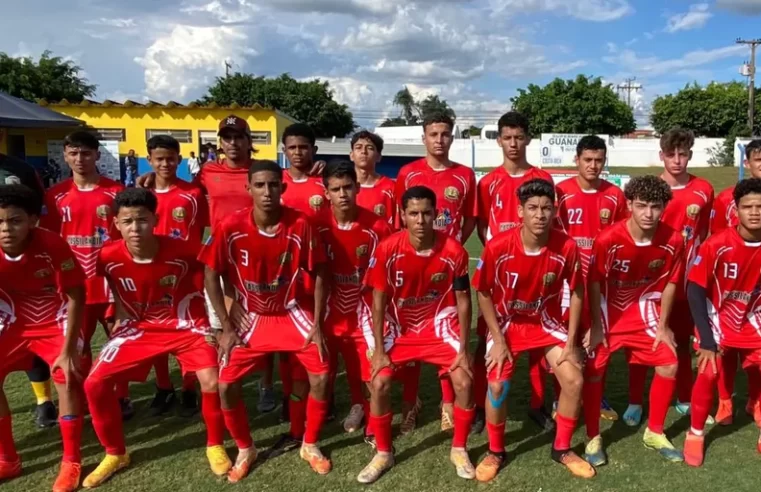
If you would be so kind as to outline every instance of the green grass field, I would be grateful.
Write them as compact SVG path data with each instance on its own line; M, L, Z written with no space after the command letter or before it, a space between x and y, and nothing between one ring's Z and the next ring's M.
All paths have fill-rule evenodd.
M589 481L572 478L562 466L553 463L549 457L552 435L540 432L525 416L529 405L525 357L520 363L509 397L510 412L507 437L509 463L493 484L483 485L458 479L448 460L449 435L439 432L438 406L440 398L439 386L430 367L425 369L421 383L421 394L424 404L417 431L408 436L396 439L397 466L367 490L429 492L484 489L539 492L590 491L757 491L761 482L761 457L754 451L758 433L749 416L737 411L734 426L709 429L706 463L702 469L692 469L683 464L666 463L658 454L643 447L640 437L644 428L631 429L620 423L601 423L611 463L599 469L597 477ZM245 481L234 487L212 476L204 456L205 432L199 417L189 421L175 416L158 419L148 418L146 410L153 393L152 382L130 386L138 414L126 427L128 447L133 464L101 488L105 491L208 491L234 489L306 491L347 491L361 489L355 477L373 454L362 440L361 432L350 435L344 433L339 420L348 410L347 391L338 391L339 419L325 427L323 449L334 461L334 471L326 477L317 477L295 452L260 464ZM34 427L31 412L34 400L24 374L13 374L6 380L5 390L13 410L16 441L26 470L21 478L0 485L2 491L15 492L48 489L54 480L60 455L60 439L57 429L39 430ZM254 439L261 450L269 447L288 426L277 423L277 412L264 416L256 414L257 388L253 378L245 386ZM615 357L609 369L606 393L612 405L622 413L627 403L627 376L623 357ZM84 473L91 471L104 454L90 426L86 425L83 443ZM695 174L708 178L718 191L734 183L738 170L730 168L695 169ZM666 431L680 448L690 421L671 410ZM471 456L475 463L488 449L485 433L470 439ZM738 375L735 408L741 410L745 405L746 384L744 375ZM467 243L471 257L478 257L482 248L476 239ZM575 435L574 444L582 453L585 434L582 426ZM611 171L620 174L643 174L649 170L615 168ZM172 378L179 384L179 373L175 365ZM338 388L345 388L345 380L340 379Z

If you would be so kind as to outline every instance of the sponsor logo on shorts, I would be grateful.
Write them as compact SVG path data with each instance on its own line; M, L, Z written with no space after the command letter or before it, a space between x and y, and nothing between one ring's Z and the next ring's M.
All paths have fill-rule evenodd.
M184 221L186 216L186 212L184 208L182 207L178 207L172 210L172 216L175 221L182 222Z
M654 271L659 269L663 267L665 263L665 261L661 259L658 259L651 261L648 266L649 269Z
M104 220L108 218L109 212L109 206L105 205L101 205L96 208L96 214L99 218Z
M359 257L367 256L369 249L367 245L361 245L356 248L356 256Z
M436 273L431 276L431 281L435 283L441 282L447 279L447 275L448 274L444 273L439 272L441 273Z
M75 267L75 261L73 258L69 258L61 263L60 269L65 272L66 271L70 271L74 269Z
M600 219L602 223L603 224L608 224L612 215L612 211L609 209L605 208L600 210Z
M444 191L444 195L446 199L453 201L457 201L460 197L460 193L458 189L456 187L450 186L451 187L447 187Z
M172 287L176 285L177 283L177 276L173 275L169 275L164 277L159 280L159 285L163 287Z
M323 206L324 201L324 197L323 197L319 195L314 195L309 198L309 203L310 207L316 210Z
M693 220L697 218L701 210L700 206L696 204L692 204L687 207L686 212L688 217Z
M375 206L373 210L376 215L381 216L385 216L386 211L386 207L382 204L379 204Z
M557 277L556 273L550 272L543 276L543 285L548 286L554 283Z
M50 276L52 272L49 269L46 268L38 270L33 274L35 278L40 279L46 278L46 277Z

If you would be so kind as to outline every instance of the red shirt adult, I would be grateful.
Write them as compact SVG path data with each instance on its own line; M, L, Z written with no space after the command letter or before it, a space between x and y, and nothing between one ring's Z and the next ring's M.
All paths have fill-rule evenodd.
M87 304L104 304L110 302L109 290L105 279L96 273L96 264L99 251L109 240L120 236L114 224L112 206L116 194L125 188L119 183L101 176L94 188L84 189L78 188L72 179L68 179L50 188L46 194L45 201L46 211L41 220L41 226L59 233L66 240L86 275Z
M385 176L380 176L378 180L372 185L360 184L360 191L357 196L357 203L360 207L370 211L387 222L390 227L394 228L394 222L397 214L397 210L395 190L396 184L394 180Z
M200 187L182 180L178 180L175 184L164 190L152 190L156 196L158 204L157 211L157 222L154 232L158 235L162 235L188 242L200 249L205 229L209 224L209 211L206 197Z
M397 177L395 192L398 211L402 209L402 198L405 191L414 186L424 186L432 190L436 196L436 218L434 222L434 228L459 241L461 240L462 225L463 219L476 218L478 214L476 195L476 182L473 170L460 164L454 163L442 169L435 170L429 166L426 159L422 158L402 167ZM397 226L401 229L401 217L397 214Z
M212 227L219 223L227 217L239 210L252 207L252 199L246 188L248 181L248 168L251 162L245 167L233 168L228 165L227 160L217 162L208 162L202 166L200 173L193 179L193 184L199 186L208 197L208 202L210 213L210 220Z
M520 203L516 193L519 187L524 183L533 179L543 179L554 184L552 176L547 172L533 166L529 167L522 175L512 175L507 172L504 167L500 166L489 173L478 182L478 209L481 219L487 221L487 240L492 238L501 232L520 226L522 222L517 211Z
M710 220L710 234L716 234L727 228L736 227L738 223L737 211L734 196L735 185L719 193L715 198Z

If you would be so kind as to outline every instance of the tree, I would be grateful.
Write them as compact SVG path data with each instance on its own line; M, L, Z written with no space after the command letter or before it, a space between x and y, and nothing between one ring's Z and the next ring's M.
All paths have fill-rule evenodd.
M401 111L399 116L394 118L388 118L380 125L381 127L404 126L411 126L420 125L427 116L433 114L444 114L449 115L452 119L456 119L456 115L454 111L445 100L440 99L438 95L430 95L421 101L416 101L408 88L405 86L401 90L396 93L393 100L393 104L400 107Z
M446 100L442 100L436 95L429 95L429 96L417 104L420 114L421 120L425 120L429 115L436 114L443 114L447 115L454 120L456 117L454 110L447 104Z
M466 132L472 137L480 137L482 132L483 127L479 127L472 125L464 132Z
M407 121L402 117L397 117L395 118L389 118L382 122L379 126L384 127L391 127L408 126Z
M318 79L307 81L298 81L286 73L274 78L257 77L251 74L236 73L230 76L217 78L215 84L208 89L208 94L199 100L200 104L230 105L235 104L250 107L256 104L277 109L312 127L318 137L342 137L352 132L355 128L352 114L346 105L337 103L328 82Z
M404 119L406 123L406 125L411 126L419 124L417 104L406 85L404 88L397 92L392 103L395 105L401 107L401 113L400 117ZM389 126L398 126L396 125L386 125Z
M32 57L12 57L0 51L0 90L13 96L33 102L40 98L55 102L65 99L71 102L79 102L95 93L96 86L88 84L86 79L80 75L81 68L72 61L54 55L49 51L45 51L36 62Z
M575 80L564 80L557 78L542 88L532 83L525 89L518 89L519 95L511 99L514 110L522 113L529 118L531 135L537 135L544 133L579 133L617 135L627 134L635 130L636 126L632 110L627 104L620 100L609 84L603 84L602 79L578 75Z
M749 135L748 120L748 91L746 85L740 82L718 83L713 82L704 87L695 83L687 85L677 93L658 97L653 101L650 121L657 132L662 133L677 126L692 130L699 137L723 138ZM757 97L755 105L756 116L761 110L761 102ZM761 123L757 115L754 125L756 132L761 128Z

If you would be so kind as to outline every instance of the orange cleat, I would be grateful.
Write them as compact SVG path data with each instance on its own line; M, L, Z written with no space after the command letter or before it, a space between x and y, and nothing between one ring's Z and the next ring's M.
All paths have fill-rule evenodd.
M505 462L505 453L496 454L490 451L479 464L476 469L476 480L480 482L490 482L495 478Z
M551 452L552 458L555 461L563 465L575 476L582 478L592 478L596 475L596 471L594 467L584 460L574 452L570 450L564 451L558 451L553 448Z
M22 474L22 467L21 460L17 458L16 462L6 462L0 461L0 480L9 480L17 477Z
M319 475L327 475L332 469L332 462L326 457L322 453L316 445L311 445L303 444L300 450L300 457L309 463L310 467Z
M727 426L733 424L733 403L731 399L724 400L720 399L718 407L715 418L716 423L723 426Z
M81 470L81 464L65 461L64 460L61 464L60 470L57 478L53 486L53 492L72 492L78 489L80 484Z
M704 436L699 436L692 433L693 432L688 432L685 440L683 454L685 463L690 466L695 467L701 467L704 460Z
M239 450L235 463L227 475L228 482L233 483L237 483L246 477L249 473L250 469L257 460L258 452L256 448L252 446L252 447L245 450Z

